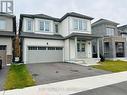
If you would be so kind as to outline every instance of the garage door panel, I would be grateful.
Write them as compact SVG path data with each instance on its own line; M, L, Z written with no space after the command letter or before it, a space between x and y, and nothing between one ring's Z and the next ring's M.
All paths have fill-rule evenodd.
M47 47L46 46L46 50L37 50L39 49L35 50L28 50L27 54L28 53L27 63L38 63L51 62L62 62L63 60L63 50L56 50L56 49L54 46L55 50L49 50L50 49L52 48L47 49L49 48Z

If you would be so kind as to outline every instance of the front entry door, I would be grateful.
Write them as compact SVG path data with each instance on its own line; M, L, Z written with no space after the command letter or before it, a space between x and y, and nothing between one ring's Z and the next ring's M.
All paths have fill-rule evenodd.
M6 46L4 45L0 45L0 60L2 60L2 66L5 66L6 64Z
M82 40L78 40L77 45L77 57L80 59L87 57L85 55L85 41Z
M117 42L115 43L116 47L116 57L124 57L125 56L124 51L124 42Z

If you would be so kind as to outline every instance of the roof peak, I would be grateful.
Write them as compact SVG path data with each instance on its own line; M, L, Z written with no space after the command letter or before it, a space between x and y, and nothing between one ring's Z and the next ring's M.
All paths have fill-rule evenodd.
M44 14L21 14L21 16L28 17L32 17L35 18L33 17L45 18L57 21L61 22L63 20L67 17L69 16L81 18L92 20L93 18L79 13L73 12L70 12L66 13L63 17L59 18L57 18Z
M104 23L111 23L115 25L119 25L119 23L106 19L102 18L98 20L93 23L92 22L92 26Z

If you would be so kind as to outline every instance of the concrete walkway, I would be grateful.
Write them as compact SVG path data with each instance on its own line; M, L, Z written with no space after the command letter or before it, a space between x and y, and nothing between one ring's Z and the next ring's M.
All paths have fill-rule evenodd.
M82 78L71 80L59 82L53 83L42 85L31 87L26 88L22 89L12 90L3 92L3 94L1 91L0 95L65 95L74 94L76 93L85 91L90 90L97 88L106 86L115 84L127 81L127 72L119 72L121 73L108 74L96 76L90 77Z
M0 71L0 91L4 90L3 87L6 77L9 67L5 67L1 70Z

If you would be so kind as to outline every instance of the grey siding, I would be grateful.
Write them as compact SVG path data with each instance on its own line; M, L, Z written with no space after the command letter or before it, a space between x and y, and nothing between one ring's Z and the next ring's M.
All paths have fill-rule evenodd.
M98 25L92 26L92 33L99 36L106 36L106 27L114 28L115 30L114 36L118 36L118 31L117 26L109 24L100 24Z
M119 35L117 27L118 26L110 23L104 23L102 24L97 24L93 26L92 27L92 32L95 36L96 35L104 37L100 39L100 48L99 46L100 50L100 54L106 57L107 58L116 58L115 41L116 42L124 42L124 44L126 44L125 41L126 43L125 39L120 36ZM114 36L107 37L106 33L106 29L107 27L112 28L114 28L115 29ZM109 42L109 46L110 48L108 53L105 53L104 50L104 42ZM93 46L97 47L96 41L93 41ZM95 50L97 50L96 48ZM125 51L126 53L126 50Z

